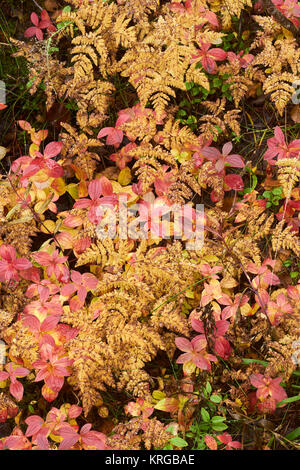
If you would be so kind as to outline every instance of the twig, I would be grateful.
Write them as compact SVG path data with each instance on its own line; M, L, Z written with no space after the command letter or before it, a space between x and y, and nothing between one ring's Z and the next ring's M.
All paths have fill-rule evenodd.
M35 5L41 10L43 10L43 8L34 0L32 0Z
M300 44L300 30L287 18L276 7L273 3L272 0L262 0L263 7L266 12L271 16L282 26L286 29L290 31L294 35L296 40L297 40L298 44Z

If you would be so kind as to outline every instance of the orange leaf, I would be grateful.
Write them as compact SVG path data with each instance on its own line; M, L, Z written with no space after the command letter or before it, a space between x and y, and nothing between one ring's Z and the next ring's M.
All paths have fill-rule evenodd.
M179 403L177 398L164 398L157 403L154 408L159 410L168 412L170 413L178 410L179 404Z

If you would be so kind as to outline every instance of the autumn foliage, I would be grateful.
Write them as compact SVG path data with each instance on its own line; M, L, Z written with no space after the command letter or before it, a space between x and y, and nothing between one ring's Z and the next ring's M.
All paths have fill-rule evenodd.
M300 447L291 437L298 400L300 320L300 266L299 262L300 158L299 120L295 119L295 83L300 80L300 54L297 38L264 8L263 2L227 0L148 1L124 0L69 0L54 12L32 12L22 41L11 38L16 58L24 56L28 69L28 89L31 96L42 91L45 113L64 107L69 118L46 122L41 115L28 119L23 112L13 125L19 152L8 146L0 168L0 423L8 422L11 431L0 439L0 449L118 450L161 449L234 450ZM276 8L292 25L299 27L300 8L295 0L272 1ZM201 214L202 245L190 247L189 242L196 229L200 204L205 209ZM262 99L265 124L256 120L256 102ZM175 204L181 211L177 219L172 211ZM264 430L263 419L274 423ZM115 232L110 232L109 222L114 221ZM10 107L0 106L3 116Z

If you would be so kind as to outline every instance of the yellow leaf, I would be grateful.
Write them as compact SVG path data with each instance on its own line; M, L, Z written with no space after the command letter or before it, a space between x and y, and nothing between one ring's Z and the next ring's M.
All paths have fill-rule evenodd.
M250 303L247 303L240 307L241 315L246 316L251 316L255 314L260 307L256 302L253 307L253 308L248 304Z
M55 442L60 443L64 438L62 436L58 436L54 434L50 434L50 438Z
M283 27L282 26L283 33L286 39L293 39L294 37L292 32Z
M39 146L36 144L31 144L29 148L29 155L33 157L35 156L35 152L39 150Z
M118 181L122 186L126 186L131 182L132 178L131 171L129 167L125 167L124 169L120 171L120 173L118 177Z
M1 146L0 147L0 160L2 160L6 154L7 153L7 149L5 147Z
M51 186L59 195L63 195L66 191L66 186L64 181L63 178L56 178L51 185Z
M79 191L78 184L74 183L71 183L66 186L66 188L67 192L71 195L74 200L75 198L75 200L79 198Z
M56 226L55 222L47 219L47 220L44 221L42 226L41 227L41 232L46 233L54 233Z
M208 262L218 262L219 260L219 258L217 256L213 255L206 255L205 257L204 255L204 260Z
M78 196L81 198L88 196L88 192L87 183L85 181L81 181L78 186Z
M188 289L187 291L186 289L185 295L188 299L189 298L193 299L194 297L194 291L193 293L192 289Z
M159 390L154 390L152 394L152 396L155 401L159 401L165 398L166 396L167 395L163 392Z
M183 368L184 374L189 375L190 375L195 371L196 367L196 365L191 361L187 361L189 362L184 363Z
M20 424L20 420L22 413L22 411L20 411L15 417L14 419L17 426Z
M231 289L239 284L238 283L233 277L227 277L229 278L224 278L221 282L221 284L222 288L227 289Z

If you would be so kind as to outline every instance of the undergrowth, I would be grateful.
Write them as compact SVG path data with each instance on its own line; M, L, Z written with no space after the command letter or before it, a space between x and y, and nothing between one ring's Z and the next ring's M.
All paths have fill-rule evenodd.
M167 1L103 0L47 0L35 3L36 11L28 11L25 2L8 2L1 14L1 79L6 85L6 101L1 104L0 200L0 449L198 450L299 449L299 437L300 265L299 261L300 155L298 90L300 82L299 22L300 7L295 0L264 1L208 0Z

